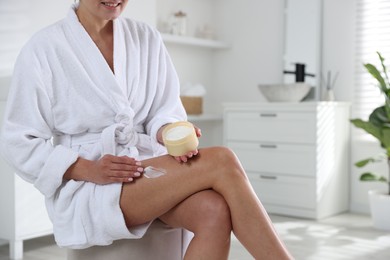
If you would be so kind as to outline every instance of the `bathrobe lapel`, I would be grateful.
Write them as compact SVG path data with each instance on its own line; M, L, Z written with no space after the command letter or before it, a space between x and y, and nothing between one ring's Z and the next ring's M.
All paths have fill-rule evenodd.
M95 89L91 91L97 93L102 100L103 100L117 113L129 107L129 102L126 96L126 80L124 66L126 66L126 58L118 54L121 53L125 53L123 49L125 47L123 41L120 37L124 37L121 32L119 21L114 21L114 67L115 75L111 70L103 55L79 21L74 11L70 11L68 15L70 31L72 35L70 35L69 40L72 41L71 45L75 47L75 51L79 54L80 59L85 65L84 67L86 72L89 76L93 83L91 86Z
M139 77L140 73L140 65L139 67L140 54L139 49L135 42L133 38L126 36L126 33L124 31L125 26L122 23L124 22L120 19L116 19L114 22L114 65L115 77L117 82L119 86L122 91L123 95L126 99L127 105L131 106L132 103L140 86L140 81Z

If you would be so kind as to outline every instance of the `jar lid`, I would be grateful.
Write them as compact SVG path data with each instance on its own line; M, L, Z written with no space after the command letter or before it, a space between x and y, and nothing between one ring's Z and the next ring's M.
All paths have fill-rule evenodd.
M178 122L172 123L166 127L164 129L162 135L164 143L180 143L184 141L189 135L193 135L195 131L194 128L193 124L190 123L186 121L180 121Z
M187 16L187 14L183 12L181 10L175 13L174 14L175 17L183 17Z

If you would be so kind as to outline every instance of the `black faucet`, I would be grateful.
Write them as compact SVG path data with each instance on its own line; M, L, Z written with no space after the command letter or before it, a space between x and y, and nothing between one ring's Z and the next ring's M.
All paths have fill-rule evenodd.
M307 65L300 63L295 63L295 71L282 71L286 74L295 74L295 82L304 82L305 80L305 76L315 77L315 74L307 73L305 71L305 66Z

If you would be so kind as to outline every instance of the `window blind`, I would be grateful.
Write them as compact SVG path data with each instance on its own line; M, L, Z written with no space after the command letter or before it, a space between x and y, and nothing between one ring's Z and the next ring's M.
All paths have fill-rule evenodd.
M380 105L384 104L384 98L377 85L377 81L367 72L363 65L365 63L371 63L381 69L380 61L376 53L378 50L385 59L385 63L390 71L390 0L356 0L356 34L355 44L356 48L355 53L355 76L354 80L355 84L352 111L352 117L367 120L369 115L373 109ZM367 139L371 138L363 131L354 129L355 138Z

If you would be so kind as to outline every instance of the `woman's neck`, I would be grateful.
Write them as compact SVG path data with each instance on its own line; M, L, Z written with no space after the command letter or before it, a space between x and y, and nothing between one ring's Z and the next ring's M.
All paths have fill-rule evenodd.
M91 37L93 39L104 37L108 35L112 35L113 29L113 21L111 20L104 20L100 19L96 16L94 16L80 8L76 10L76 14L80 22Z
M96 45L105 59L114 74L113 55L113 21L109 20L99 19L99 17L93 15L93 13L87 11L79 7L76 12L76 13L80 22Z

